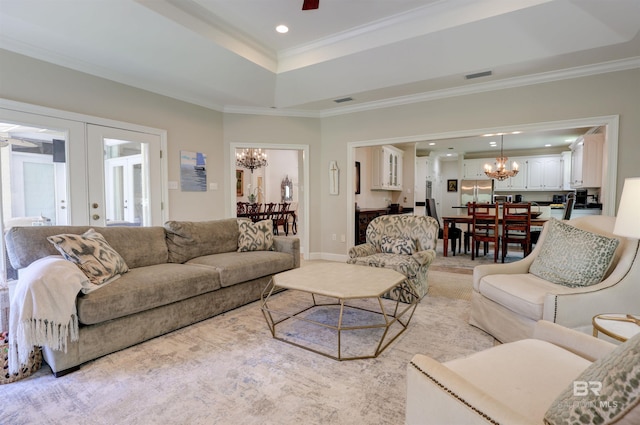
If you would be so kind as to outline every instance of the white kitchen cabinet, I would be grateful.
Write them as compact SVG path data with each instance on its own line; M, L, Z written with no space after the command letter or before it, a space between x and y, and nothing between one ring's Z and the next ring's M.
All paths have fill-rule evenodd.
M513 162L517 162L519 171L516 176L500 181L495 180L494 190L497 191L527 190L527 157L512 157L514 158L509 158L508 165L509 170L513 168ZM495 164L493 166L495 170Z
M372 148L372 190L391 190L402 191L403 159L404 151L389 145Z
M571 183L571 151L564 151L561 155L562 160L563 180L563 190L572 190Z
M572 188L599 188L602 184L602 166L603 156L604 136L601 134L585 135L577 139L571 146L572 155L571 156L571 184Z
M535 157L529 157L527 165L527 190L562 190L563 184L562 178L563 174L562 160L561 156L539 156Z
M463 178L466 179L482 180L482 179L486 180L490 179L486 175L484 171L484 166L488 163L493 165L496 159L465 159L463 162Z

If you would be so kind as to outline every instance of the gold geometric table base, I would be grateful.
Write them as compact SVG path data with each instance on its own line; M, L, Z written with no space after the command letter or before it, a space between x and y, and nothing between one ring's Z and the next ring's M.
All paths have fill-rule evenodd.
M311 295L311 305L291 312L287 312L273 306L272 296L281 289L271 280L263 292L261 309L273 338L307 350L339 361L374 358L384 351L393 341L405 331L409 324L418 302L418 297L405 285L399 285L403 290L412 296L413 302L409 304L398 301L386 300L379 296L363 297L357 300L332 297L324 295L318 295L312 292L302 291ZM313 348L310 344L306 345L278 335L279 325L284 325L289 321L301 321L335 332L336 355ZM380 329L382 333L379 339L372 342L375 347L370 355L344 356L342 342L348 333L368 329L372 330ZM333 324L313 319L313 313L319 309L329 310L333 308L340 309ZM359 312L371 317L379 318L378 323L374 323L350 324L346 317ZM369 304L378 305L377 309L367 308ZM332 302L321 302L322 299L335 300ZM395 333L391 327L400 329ZM313 338L313 335L306 335L307 338Z

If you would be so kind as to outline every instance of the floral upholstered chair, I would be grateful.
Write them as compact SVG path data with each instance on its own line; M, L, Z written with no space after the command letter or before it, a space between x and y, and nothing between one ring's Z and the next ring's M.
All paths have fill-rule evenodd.
M435 252L438 236L439 224L434 218L427 216L399 215L385 215L377 217L370 222L366 231L366 243L352 247L349 251L348 263L367 266L390 268L405 275L407 279L404 284L409 286L410 292L421 298L428 292L427 276L429 266L435 257ZM385 298L396 299L405 302L412 302L413 298L400 288L396 288L389 293L385 294Z

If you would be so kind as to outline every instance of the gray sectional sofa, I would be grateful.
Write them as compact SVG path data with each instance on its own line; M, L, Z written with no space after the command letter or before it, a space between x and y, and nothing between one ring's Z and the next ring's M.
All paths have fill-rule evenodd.
M116 280L95 291L77 296L76 302L79 325L79 341L69 342L67 353L43 348L44 357L57 377L78 369L83 363L177 329L214 316L259 299L262 291L274 274L300 266L299 239L274 236L274 250L238 252L239 227L236 218L202 222L167 222L164 227L100 227L78 226L18 227L10 228L5 237L10 263L18 271L40 258L59 254L46 237L61 234L81 234L91 228L102 234L106 240L126 261L129 271Z

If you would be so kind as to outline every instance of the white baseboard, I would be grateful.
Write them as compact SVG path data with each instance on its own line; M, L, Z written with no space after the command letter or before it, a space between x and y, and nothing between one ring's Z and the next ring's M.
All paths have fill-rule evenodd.
M346 262L348 258L349 258L347 254L322 253L310 253L308 256L306 255L303 257L307 260L322 260L340 262Z

